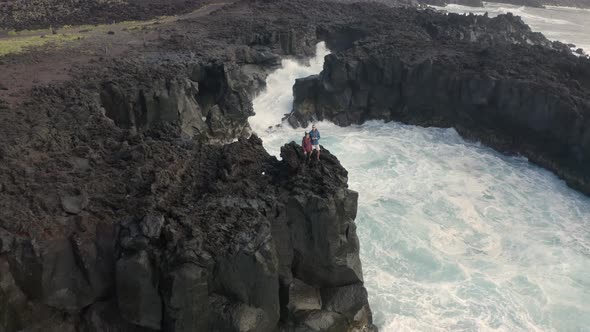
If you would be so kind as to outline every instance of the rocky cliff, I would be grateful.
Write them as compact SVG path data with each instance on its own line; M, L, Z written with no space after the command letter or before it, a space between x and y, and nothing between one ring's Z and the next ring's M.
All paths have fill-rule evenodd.
M321 39L334 51L320 76L296 82L296 114L290 119L294 124L325 117L344 125L373 118L429 125L453 126L496 147L516 150L561 172L572 183L584 188L584 172L577 169L588 159L587 110L587 60L564 56L563 46L531 32L513 16L494 19L444 14L413 9L395 9L374 3L350 4L305 0L243 1L131 28L117 24L83 33L84 38L63 47L39 48L0 59L0 219L0 331L364 331L374 329L362 277L355 226L357 194L347 188L347 174L334 155L323 151L321 163L301 164L301 149L294 143L283 146L281 161L266 154L257 136L251 136L247 120L253 113L251 98L264 87L264 79L286 56L304 61Z
M322 74L297 81L293 89L295 97L294 109L288 120L293 126L306 125L311 121L327 119L343 126L375 119L428 126L454 127L465 137L479 140L501 151L522 154L534 162L555 172L574 188L590 194L590 173L586 166L590 160L590 80L590 60L569 55L562 45L555 45L526 28L514 17L503 16L493 19L451 15L446 22L456 20L452 28L441 26L429 20L423 24L430 46L410 48L399 47L405 41L392 33L357 40L338 52L327 56Z
M293 143L282 147L282 162L268 155L257 136L251 136L247 118L253 114L251 98L264 87L266 75L279 66L283 57L303 59L312 55L318 41L315 26L297 16L251 22L251 12L266 10L278 17L286 12L245 0L210 14L129 31L119 30L105 41L89 34L87 43L70 48L41 50L3 58L0 67L9 71L23 64L36 68L59 68L69 58L87 61L82 66L69 68L66 78L21 91L23 71L11 82L0 78L0 96L9 102L0 103L0 249L0 331L375 331L363 279L355 223L358 194L347 188L347 172L326 149L321 163L302 164L301 148ZM114 50L110 53L102 52L103 43ZM49 73L62 78L56 69Z
M104 140L91 134L92 142L78 142L75 151L62 151L62 158L37 162L25 180L3 166L1 254L0 258L2 303L0 325L3 331L255 331L289 330L322 331L351 331L371 328L371 314L362 280L362 271L354 222L358 194L346 188L347 174L336 158L326 151L322 164L305 165L301 161L300 148L293 143L282 148L283 162L269 156L256 136L222 147L189 140L119 133ZM16 159L9 153L3 156L3 165L12 166ZM50 171L58 183L44 175ZM106 129L112 125L101 119ZM30 197L28 203L22 205L24 197Z
M365 331L374 329L363 281L355 223L358 194L347 188L347 172L326 149L321 163L304 164L300 147L293 143L283 146L281 162L266 153L259 138L242 132L251 108L250 95L238 88L254 79L244 75L245 64L232 63L241 76L216 65L196 63L179 71L161 65L146 67L140 62L133 64L114 63L118 78L106 72L91 74L83 88L73 82L36 90L27 103L14 112L2 112L2 142L0 172L0 326L2 331ZM237 134L243 137L231 144L218 144ZM113 79L93 82L104 75Z

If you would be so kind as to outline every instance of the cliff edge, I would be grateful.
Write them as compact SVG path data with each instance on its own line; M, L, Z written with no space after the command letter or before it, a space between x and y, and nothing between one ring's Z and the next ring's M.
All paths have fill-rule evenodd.
M248 126L248 117L253 115L252 97L264 87L266 75L280 66L282 57L304 59L312 55L318 41L315 26L298 16L291 16L271 6L247 1L205 7L178 17L86 28L66 27L59 34L75 31L83 36L67 44L33 48L0 57L0 208L0 331L242 331L375 331L363 279L355 222L358 194L347 188L347 172L326 149L321 163L302 164L301 148L293 143L283 146L281 162L268 154ZM39 35L0 35L2 45L46 36ZM261 19L252 24L251 11L284 19Z

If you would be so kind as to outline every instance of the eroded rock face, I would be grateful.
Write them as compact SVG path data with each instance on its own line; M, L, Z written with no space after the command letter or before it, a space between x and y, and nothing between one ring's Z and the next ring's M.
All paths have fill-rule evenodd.
M277 325L280 316L279 303L279 295L278 262L273 241L270 235L270 230L266 227L262 227L260 235L255 238L252 245L247 245L244 249L229 257L222 257L216 263L216 268L213 278L213 286L216 292L232 299L236 299L250 308L258 309L256 326L258 330L270 330ZM252 310L241 307L239 316L245 314L250 315ZM239 324L241 330L251 330ZM269 225L265 221L263 225Z
M14 331L22 329L26 322L31 318L28 309L28 305L26 296L17 285L10 271L10 267L7 261L3 259L0 262L0 326L5 330Z
M354 224L358 194L346 188L347 175L335 156L324 149L321 162L304 163L301 146L291 143L282 148L283 162L267 154L260 139L254 136L221 148L196 141L175 143L185 147L178 152L190 157L178 162L180 173L169 183L166 201L156 210L139 214L133 210L108 228L103 222L95 229L82 231L61 239L19 240L11 247L6 260L0 257L0 292L3 296L1 326L7 331L47 327L46 331L71 330L89 331L270 331L274 330L343 331L373 329L371 313L363 285L358 242ZM132 206L145 201L132 199L124 203ZM67 313L65 321L54 313Z
M122 317L131 323L141 326L153 329L159 329L161 326L162 314L162 301L160 297L158 289L159 281L155 269L150 260L148 253L144 251L140 251L132 255L122 257L117 261L116 274L117 301Z
M290 198L287 204L288 222L291 226L293 234L294 258L293 269L294 276L319 287L329 285L334 285L338 286L362 282L362 271L358 253L359 246L353 221L356 216L358 193L344 189L335 193L335 198L328 199L316 196L295 196Z
M166 310L164 324L164 330L189 332L192 331L205 331L208 327L209 318L208 297L209 291L207 277L207 270L195 264L187 263L172 271L167 279L164 294L164 298Z
M54 239L37 243L33 241L25 240L16 245L15 250L8 257L12 276L20 287L26 294L29 300L37 300L50 307L70 313L77 313L90 304L109 293L113 278L112 268L114 244L113 234L103 233L99 229L94 239L84 239L77 235L73 235L69 238ZM102 238L111 236L107 239Z
M128 90L112 82L104 83L100 98L107 117L111 118L117 126L136 132L145 131L166 124L173 124L179 127L182 135L192 138L197 137L224 142L230 141L235 137L247 136L249 132L247 118L253 114L252 108L245 90L237 83L233 83L223 66L218 67L203 65L195 65L188 78L152 81L149 86L139 90L133 89Z

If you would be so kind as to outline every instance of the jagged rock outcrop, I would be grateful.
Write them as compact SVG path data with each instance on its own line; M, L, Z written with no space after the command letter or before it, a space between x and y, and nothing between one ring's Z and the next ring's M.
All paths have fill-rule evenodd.
M254 114L249 96L260 90L262 86L252 87L252 80L255 76L246 74L240 66L219 64L196 64L187 66L188 76L149 80L140 87L131 86L123 81L115 82L111 81L103 83L100 95L101 103L107 117L111 118L120 127L136 132L148 130L166 123L172 123L179 126L182 135L189 138L198 137L214 142L230 142L237 137L247 137L250 131L247 119ZM261 64L263 70L277 66L278 56L273 56L274 62Z
M22 239L8 242L0 260L3 330L10 331L33 328L37 322L48 331L68 330L101 331L108 329L116 331L269 331L274 330L349 331L373 328L371 315L362 281L362 270L359 258L359 245L354 223L358 194L346 188L347 175L337 159L326 150L322 154L322 163L304 164L300 147L293 142L282 149L283 162L267 154L256 136L220 148L194 141L162 142L139 136L128 147L140 154L132 163L143 169L158 161L139 166L144 155L158 156L162 148L177 159L174 164L158 173L168 178L165 185L156 179L145 179L131 185L138 189L149 184L157 193L118 199L117 214L101 222L84 220L78 229L57 239L47 239L40 235L33 240ZM101 187L88 191L92 201L101 201ZM8 229L3 237L20 237ZM53 312L61 312L65 319L52 318ZM115 167L126 161L116 158ZM34 312L38 320L30 320Z
M321 74L296 81L293 89L295 97L293 113L288 118L293 126L306 126L310 121L327 119L344 126L375 119L430 126L454 127L465 137L479 140L501 151L523 154L534 162L555 172L571 186L590 194L590 174L586 166L590 161L590 101L589 60L569 55L558 45L547 43L544 37L535 43L535 34L519 33L509 23L506 33L501 31L474 33L474 38L465 40L464 35L451 32L461 30L462 24L454 24L452 30L430 29L437 24L427 23L426 28L433 39L431 47L423 48L420 55L398 47L397 38L368 38L358 41L350 48L328 56ZM485 25L493 25L493 19ZM537 45L532 49L529 42ZM463 16L461 20L473 19Z

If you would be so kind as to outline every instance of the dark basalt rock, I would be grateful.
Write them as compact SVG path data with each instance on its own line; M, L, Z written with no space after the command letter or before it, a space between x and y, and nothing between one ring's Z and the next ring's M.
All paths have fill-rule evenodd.
M35 323L28 312L36 310L44 314L39 317L47 331L69 330L94 331L263 331L296 329L346 331L373 329L371 315L363 285L358 243L354 224L358 194L346 188L346 172L329 150L323 150L321 162L305 163L301 154L302 148L292 142L281 149L285 160L281 162L266 153L259 138L253 136L223 147L192 142L179 145L150 140L136 141L130 148L142 146L147 149L172 148L178 161L170 167L178 172L167 184L169 192L161 203L147 203L139 196L122 200L126 206L133 207L114 223L117 232L103 226L74 234L68 239L43 239L19 242L0 263L2 274L1 293L7 295L0 317L11 317L0 322L6 331L31 328ZM68 313L72 320L54 320L54 312Z
M165 282L164 301L166 310L164 319L163 330L188 332L193 331L204 331L208 329L209 313L208 307L209 299L209 293L207 275L207 270L195 264L187 263L168 274L169 276Z
M158 329L161 327L162 313L162 302L158 290L158 278L154 271L155 270L146 251L138 251L140 252L127 256L123 256L117 261L116 270L116 278L117 302L123 318L136 325L153 329Z
M583 184L574 170L588 160L587 101L588 72L585 60L564 56L564 44L551 43L511 15L498 18L446 15L427 10L391 8L374 3L352 4L305 0L285 1L239 1L198 19L179 20L157 31L162 38L142 51L133 51L124 59L105 59L70 72L71 81L33 89L27 102L0 114L0 274L0 329L7 331L369 331L374 329L363 282L355 224L358 194L347 188L347 173L334 155L324 148L321 161L304 162L301 147L292 142L281 149L282 161L268 155L258 137L249 135L248 118L253 114L251 98L264 87L266 75L286 56L301 59L311 55L318 39L334 49L321 75L296 82L295 114L288 120L296 126L317 116L345 125L371 119L397 120L425 125L455 126L464 135L479 138L496 147L519 151L558 170L573 183ZM10 61L27 63L29 56L14 56Z
M83 332L101 332L105 331L120 332L153 332L153 330L135 325L130 323L121 317L119 310L116 303L108 302L97 302L88 307L80 324L80 330Z
M144 131L166 123L173 123L178 125L182 134L186 137L201 137L212 141L227 142L236 137L248 136L250 130L246 119L253 114L252 108L245 87L249 82L239 78L243 74L240 68L228 69L222 65L193 65L189 77L182 79L177 78L151 81L150 85L138 89L134 87L125 87L113 82L108 82L103 85L100 97L106 116L112 119L117 126L136 132Z

